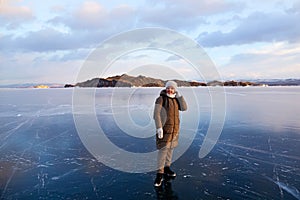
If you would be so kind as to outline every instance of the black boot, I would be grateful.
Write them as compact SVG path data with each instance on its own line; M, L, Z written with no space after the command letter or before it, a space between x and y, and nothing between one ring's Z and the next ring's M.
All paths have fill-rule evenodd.
M156 177L154 184L155 187L160 187L162 183L163 179L163 174L162 173L158 173L157 172Z
M176 177L176 173L171 170L170 167L164 167L164 171L165 175L169 176L170 177Z

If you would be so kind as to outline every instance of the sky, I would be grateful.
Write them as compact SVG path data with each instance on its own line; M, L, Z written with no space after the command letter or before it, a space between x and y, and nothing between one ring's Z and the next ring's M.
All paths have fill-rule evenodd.
M104 42L122 33L139 29L152 27L173 30L197 42L214 64L220 76L224 80L300 78L300 0L294 0L175 0L131 0L125 1L113 0L109 1L99 0L63 0L42 1L38 0L0 0L0 85L30 83L75 83L82 67L89 60L89 56ZM200 79L190 69L186 61L181 58L173 59L175 56L170 53L161 53L144 49L139 51L125 53L123 57L118 59L107 72L105 76L116 75L126 73L135 75L133 70L142 74L143 70L135 70L141 66L149 71L156 71L160 69L156 67L151 70L149 66L154 65L175 66L178 73L184 73L186 79ZM90 73L99 76L95 71ZM142 75L148 75L146 70ZM131 68L136 65L136 69Z

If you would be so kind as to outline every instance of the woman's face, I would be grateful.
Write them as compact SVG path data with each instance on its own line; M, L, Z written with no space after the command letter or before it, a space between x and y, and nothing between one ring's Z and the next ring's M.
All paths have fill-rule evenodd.
M168 94L172 94L170 95L175 94L175 88L174 88L170 86L171 87L167 87L166 90L167 95Z

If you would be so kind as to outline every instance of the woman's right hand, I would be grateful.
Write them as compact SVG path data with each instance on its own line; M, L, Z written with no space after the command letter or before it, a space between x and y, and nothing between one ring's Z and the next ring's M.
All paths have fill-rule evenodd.
M158 128L156 131L158 135L158 138L161 139L163 138L163 129L162 128Z

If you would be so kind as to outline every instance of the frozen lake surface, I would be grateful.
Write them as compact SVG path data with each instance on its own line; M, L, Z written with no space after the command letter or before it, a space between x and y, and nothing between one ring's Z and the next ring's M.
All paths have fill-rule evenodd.
M140 173L127 173L106 166L97 160L84 146L75 126L72 107L72 89L0 89L0 199L188 199L300 199L300 87L252 87L242 88L238 87L226 88L226 114L224 126L220 137L213 149L205 158L200 159L198 155L210 121L212 107L208 88L180 88L188 103L189 110L181 115L182 125L180 136L180 144L185 144L190 138L192 142L186 152L173 163L172 168L177 174L176 179L158 189L153 188L155 171ZM103 88L95 90L95 98L94 107L98 121L110 140L121 148L131 152L150 152L155 150L154 126L152 118L153 104L162 88L131 88L123 89ZM192 120L191 113L196 110L200 110L198 119L199 123L192 135L188 122ZM196 95L196 104L190 101L191 89ZM149 131L133 131L129 134L129 130L139 130L145 126ZM130 121L124 116L130 115ZM119 92L113 97L115 91ZM92 89L81 89L88 91Z

